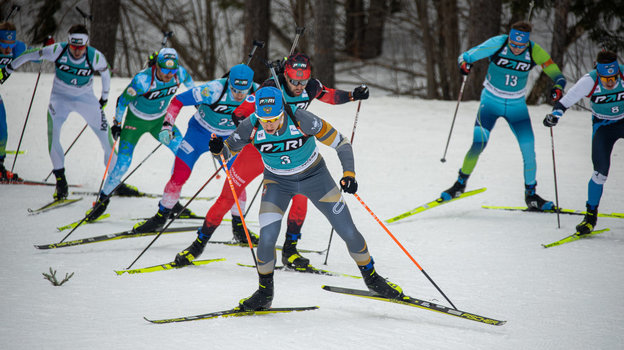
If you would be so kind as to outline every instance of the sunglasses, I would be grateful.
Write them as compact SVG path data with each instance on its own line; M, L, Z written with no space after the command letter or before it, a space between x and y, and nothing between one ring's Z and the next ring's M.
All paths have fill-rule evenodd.
M169 69L160 67L161 72L166 75L169 74L176 74L178 70L177 68L173 69Z
M8 43L0 42L0 47L5 49L8 48L14 48L16 46L16 42L10 43Z
M237 94L247 94L249 90L250 89L244 89L240 90L233 87L230 87L230 88L232 92L232 93Z
M283 115L283 112L277 116L272 118L268 118L258 117L258 120L262 123L270 123L278 121Z
M516 49L522 49L526 47L528 45L526 44L521 44L519 45L512 42L509 42L509 46Z
M78 50L82 49L86 47L86 45L76 45L70 44L69 46L71 49Z
M308 84L309 79L303 80L297 80L289 79L290 84L295 85L293 86L297 86L299 85L304 86Z
M603 85L605 85L608 83L615 83L617 79L617 73L616 75L606 76L600 76L600 79Z

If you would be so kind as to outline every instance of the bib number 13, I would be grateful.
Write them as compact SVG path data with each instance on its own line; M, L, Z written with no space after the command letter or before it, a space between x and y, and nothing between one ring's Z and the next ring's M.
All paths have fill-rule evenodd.
M506 80L505 83L508 86L516 86L517 84L518 77L514 75L512 75L506 74L505 77Z

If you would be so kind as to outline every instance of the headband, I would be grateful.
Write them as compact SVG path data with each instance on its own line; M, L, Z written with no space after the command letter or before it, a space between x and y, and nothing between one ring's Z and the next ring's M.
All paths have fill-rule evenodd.
M82 46L86 46L89 38L87 34L81 33L70 33L68 39L68 43L71 45Z
M530 32L526 32L514 29L511 29L509 35L509 39L516 42L521 43L528 43L530 34Z
M600 76L611 76L617 74L619 71L619 66L616 60L612 62L608 63L597 63L596 67L597 71Z
M0 30L0 40L11 41L15 41L16 37L16 31L14 30Z

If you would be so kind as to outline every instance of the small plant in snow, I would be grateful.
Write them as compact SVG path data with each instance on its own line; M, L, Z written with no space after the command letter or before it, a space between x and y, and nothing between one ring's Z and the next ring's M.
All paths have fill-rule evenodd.
M50 270L50 274L44 273L42 273L45 279L49 280L54 286L60 286L64 283L68 281L74 274L73 272L70 274L66 274L65 278L60 282L57 280L56 275L56 270L53 271L51 267L50 266L49 272Z

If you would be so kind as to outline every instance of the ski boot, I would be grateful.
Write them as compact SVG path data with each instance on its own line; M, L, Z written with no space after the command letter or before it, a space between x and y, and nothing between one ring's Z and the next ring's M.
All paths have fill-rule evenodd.
M170 214L170 219L174 218L179 212L179 214L178 218L183 219L187 219L195 216L197 215L190 210L191 209L185 208L179 203L181 202L177 202L172 209L171 213Z
M54 195L53 193L54 200L58 201L67 198L68 194L68 184L65 177L65 168L57 169L52 171L55 176L56 180L56 187Z
M128 185L124 183L122 183L116 188L115 193L115 195L123 197L141 197L143 194L134 186Z
M171 209L166 208L159 204L159 209L157 213L151 218L145 221L140 222L136 224L133 228L133 233L142 233L155 232L161 230L164 226L166 221L170 214Z
M305 269L309 266L310 260L302 256L298 251L296 247L298 240L301 236L301 234L296 234L286 233L286 239L283 246L282 251L282 262L285 266L296 269Z
M259 274L259 287L257 291L251 296L247 298L241 299L239 302L239 307L244 310L255 310L268 309L272 305L272 301L274 293L273 272L267 274Z
M240 216L236 216L232 215L232 223L233 235L235 240L241 243L248 243L244 228ZM249 230L249 234L251 238L253 245L257 245L259 240L258 236Z
M592 207L588 204L586 204L587 211L582 222L575 227L579 235L583 235L591 233L595 227L597 222L597 206Z
M464 192L466 187L466 183L470 175L464 174L460 169L457 181L453 185L453 186L446 190L441 193L440 197L443 201L447 201L460 196Z
M199 257L202 253L206 245L216 228L216 226L208 227L204 226L197 231L198 236L189 247L177 254L174 259L174 263L178 266L190 265L192 261Z
M98 199L94 204L92 208L87 211L86 216L86 221L88 222L93 221L99 218L105 211L110 201L110 197L101 192Z
M557 209L552 201L547 201L542 198L536 194L536 183L532 185L525 185L525 201L527 205L529 211L539 211L552 210Z
M358 267L364 279L364 281L369 290L389 299L400 299L404 297L404 295L401 287L395 284L388 281L375 272L374 266L374 262L371 256L371 261L366 265L362 266L358 265Z

